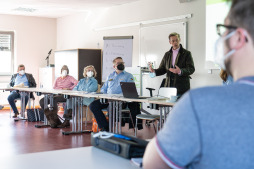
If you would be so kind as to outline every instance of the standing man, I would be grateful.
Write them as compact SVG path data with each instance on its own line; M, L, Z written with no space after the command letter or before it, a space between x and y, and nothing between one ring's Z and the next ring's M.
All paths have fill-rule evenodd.
M25 66L22 64L21 63L18 67L17 73L11 76L10 86L13 87L17 86L18 87L25 87L23 86L30 87L36 87L36 83L32 74L25 73ZM14 114L13 118L16 118L19 113L16 106L15 102L15 98L16 99L20 98L20 95L18 91L15 90L11 92L11 93L8 97L8 101L10 105L14 112ZM27 97L29 96L25 96L25 105L26 107L29 98ZM32 93L30 97L34 97Z
M216 46L217 50L216 54L218 63L220 63L221 68L226 70L229 74L233 76L235 82L227 86L220 86L208 87L192 90L183 96L181 100L175 105L167 120L163 128L153 140L149 143L144 156L144 169L170 168L177 169L183 168L190 169L247 169L254 168L254 131L253 133L254 125L254 67L254 0L232 0L232 5L224 24L217 24L217 30L220 37Z
M125 68L123 60L121 57L118 57L113 60L113 68L116 70L108 76L106 81L102 87L101 92L105 94L121 94L122 92L120 84L120 82L134 82L134 78L133 75L123 70L125 69ZM103 115L102 109L103 109L107 108L109 104L103 104L98 100L94 100L89 106L90 109L94 115L98 124L99 128L105 131L109 131L109 125L104 114ZM128 102L128 107L130 110L133 121L135 123L137 114L140 114L140 107L139 103L135 102L130 102L129 104ZM138 129L142 129L142 124L138 124ZM132 128L131 124L130 126L129 124L130 128Z
M177 95L180 96L190 89L190 75L194 73L195 69L193 59L190 51L184 49L180 43L180 36L179 34L174 32L169 35L169 42L172 46L170 50L166 52L162 60L158 69L153 69L151 64L150 63L149 68L151 72L150 76L153 77L162 75L167 74L166 79L164 86L165 87L176 87L177 89Z

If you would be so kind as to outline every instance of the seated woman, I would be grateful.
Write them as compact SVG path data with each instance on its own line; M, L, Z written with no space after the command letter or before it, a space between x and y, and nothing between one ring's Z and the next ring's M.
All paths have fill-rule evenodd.
M75 91L84 91L89 93L92 92L96 92L98 88L98 83L96 79L93 77L96 77L97 73L94 67L95 66L90 65L86 67L85 66L83 74L84 78L80 80L75 88L72 89ZM70 126L70 122L69 122L72 117L72 100L68 98L64 113L63 118L64 116L65 120L62 124L57 127L61 128L68 127ZM95 99L93 98L83 98L83 104L87 106Z
M222 81L223 85L229 85L233 83L234 81L233 82L233 77L228 74L225 70L221 69L220 74L220 76L223 81L223 83Z
M77 85L78 81L73 77L69 75L69 70L67 65L63 65L61 69L61 77L58 77L55 82L53 88L54 89L67 90L71 90ZM54 95L53 102L53 111L49 111L47 108L45 109L44 104L44 98L41 99L39 103L40 103L41 108L46 110L45 111L45 114L47 118L49 121L52 128L58 127L56 126L59 125L59 120L57 120L58 122L57 124L49 119L48 119L47 114L57 114L58 108L58 102L66 102L66 100L63 95ZM49 104L49 100L48 98L48 102Z

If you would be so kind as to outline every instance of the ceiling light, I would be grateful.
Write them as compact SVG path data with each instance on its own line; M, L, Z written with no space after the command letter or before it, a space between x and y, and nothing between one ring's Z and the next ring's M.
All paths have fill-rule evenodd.
M13 10L17 11L26 12L31 12L31 13L36 11L36 9L32 8L28 8L20 7Z

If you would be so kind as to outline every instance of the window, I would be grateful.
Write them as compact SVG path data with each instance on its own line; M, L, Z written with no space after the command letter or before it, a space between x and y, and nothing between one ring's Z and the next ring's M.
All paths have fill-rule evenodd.
M0 75L11 75L13 71L14 57L14 32L4 32L0 31Z

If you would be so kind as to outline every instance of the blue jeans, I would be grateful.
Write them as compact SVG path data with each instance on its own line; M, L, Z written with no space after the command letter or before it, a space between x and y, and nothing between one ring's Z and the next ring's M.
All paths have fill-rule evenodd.
M20 94L15 91L12 91L10 95L8 97L8 101L15 114L18 113L18 112L15 102L16 99L20 98ZM28 96L25 96L25 107L27 104L28 100Z

